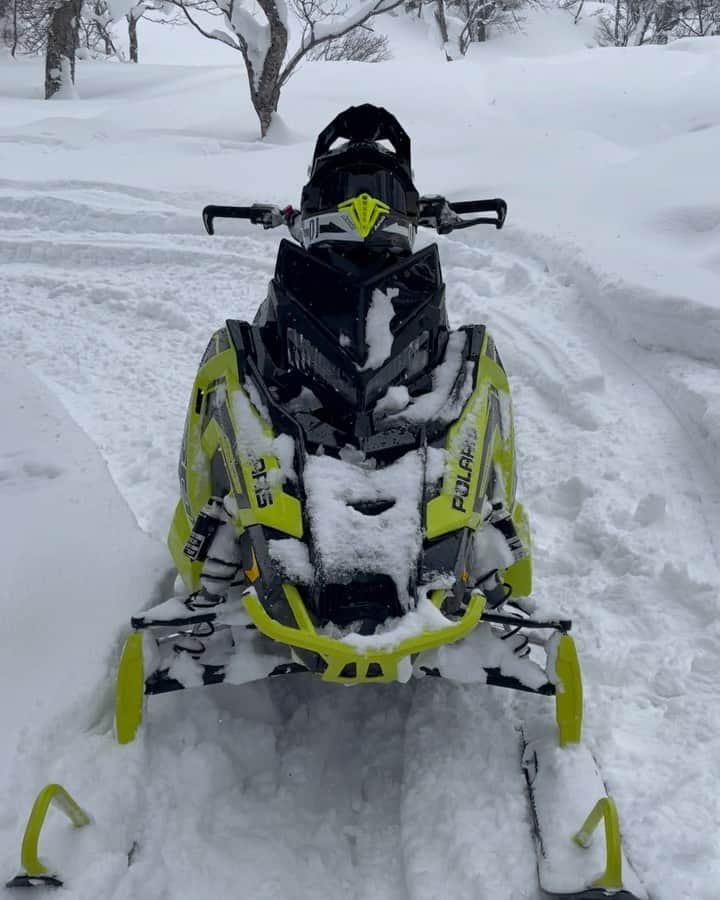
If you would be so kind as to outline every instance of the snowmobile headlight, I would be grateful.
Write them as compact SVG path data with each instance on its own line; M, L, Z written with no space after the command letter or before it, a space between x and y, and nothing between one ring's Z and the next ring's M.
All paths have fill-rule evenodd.
M366 392L368 403L372 403L377 399L391 386L397 382L410 383L418 375L426 369L429 363L429 332L422 333L409 343L401 353L394 357L369 380Z

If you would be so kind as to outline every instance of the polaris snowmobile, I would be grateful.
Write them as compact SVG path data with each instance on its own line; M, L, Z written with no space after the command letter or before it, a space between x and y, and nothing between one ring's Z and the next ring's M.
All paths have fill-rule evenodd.
M590 900L610 896L632 900L647 897L621 853L616 812L589 753L580 748L583 688L569 620L535 618L531 602L531 549L528 519L518 499L513 418L508 379L494 341L482 324L450 329L437 244L412 252L418 225L444 234L481 224L503 228L507 207L502 199L450 203L441 196L419 196L413 183L409 138L394 116L367 103L339 114L319 135L300 208L207 206L202 216L209 235L220 217L245 219L266 229L286 226L294 240L281 240L269 292L252 323L230 319L210 338L190 395L179 466L181 492L167 542L184 587L181 595L136 615L120 661L115 725L120 743L134 740L145 696L224 682L235 684L304 672L344 685L435 677L500 686L555 698L557 734L525 742L523 762L537 837L541 888L548 896ZM584 853L591 831L605 821L606 844Z

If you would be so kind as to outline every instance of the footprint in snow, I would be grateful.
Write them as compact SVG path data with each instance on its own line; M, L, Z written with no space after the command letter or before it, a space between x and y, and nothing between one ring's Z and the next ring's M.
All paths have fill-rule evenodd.
M519 263L515 263L504 273L504 286L506 291L510 293L523 290L531 283L532 279L530 274L527 268Z
M630 575L652 576L653 572L652 564L645 554L636 552L633 544L624 531L618 532L603 520L583 513L576 521L573 537L578 547L583 549L587 558L598 561L610 575L620 578Z
M535 501L535 505L540 511L572 521L576 519L587 499L593 496L594 492L593 488L576 476L572 477L558 483Z
M661 668L656 673L652 681L652 689L654 694L665 700L683 696L687 691L687 680L685 672L680 672L674 669L666 668Z
M687 564L683 562L676 564L666 562L658 576L660 591L669 594L675 603L682 607L683 613L690 613L696 615L704 625L709 626L720 620L720 606L718 599L717 587L690 574Z
M29 461L22 464L22 470L24 474L31 478L44 478L53 480L63 474L63 469L55 465L48 463L41 463Z
M182 313L178 309L174 308L169 304L150 300L142 300L137 304L136 311L138 316L152 320L168 326L168 327L182 331L188 331L191 326L190 320Z
M0 484L17 485L27 481L46 480L53 480L61 476L65 470L53 464L34 460L27 460L20 462L12 458L18 454L13 454L0 459Z
M658 494L650 493L641 498L633 515L633 520L639 527L646 527L661 521L665 518L666 508L666 502L664 497Z

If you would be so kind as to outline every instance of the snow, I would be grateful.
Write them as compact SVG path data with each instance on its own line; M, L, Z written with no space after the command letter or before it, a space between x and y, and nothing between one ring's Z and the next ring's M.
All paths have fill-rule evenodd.
M504 639L493 633L488 625L482 623L463 641L442 646L418 657L415 664L417 668L424 666L438 669L442 676L460 684L484 684L488 681L485 667L498 670L503 676L513 678L534 689L538 689L549 680L549 673L531 658L519 657L513 651L512 639Z
M57 779L93 814L93 826L75 834L52 816L40 850L65 878L67 898L237 896L326 898L536 900L534 854L519 762L518 726L553 720L549 700L431 679L348 691L301 677L152 698L138 742L118 749L110 730L113 670L129 614L173 594L163 540L177 494L176 463L188 392L208 337L227 317L252 318L272 274L279 235L228 221L212 241L203 235L199 209L208 202L296 204L317 133L342 107L369 100L393 110L413 139L415 175L420 191L461 199L504 195L511 209L504 231L465 230L439 240L452 324L485 321L496 340L513 389L522 491L533 529L536 607L572 617L585 679L585 738L618 805L626 851L653 900L716 900L720 873L717 762L720 752L717 664L720 654L720 339L718 209L720 37L624 50L587 48L592 31L557 12L537 11L521 33L497 38L450 65L428 42L426 22L387 17L395 59L380 65L308 63L285 86L281 101L282 141L261 143L239 54L220 44L141 22L141 64L78 63L78 99L43 103L40 61L0 57L0 285L3 428L0 432L4 627L1 662L3 733L0 749L0 865L14 875L24 820L38 788Z
M54 80L59 80L59 87L51 99L56 100L72 100L77 99L77 93L72 80L71 63L67 57L63 57L61 61L61 68L52 68L49 72L50 77Z
M259 23L252 13L243 7L240 2L232 7L231 25L234 31L245 39L247 46L247 56L252 67L255 86L257 90L261 78L265 60L271 41L270 26L268 22Z
M330 623L323 630L329 635L353 647L363 653L375 650L392 650L398 647L402 642L428 632L437 631L455 624L446 618L429 599L427 589L421 593L416 608L399 618L386 620L372 635L364 635L352 630L345 632Z
M0 434L0 502L4 514L0 559L3 575L0 599L5 637L1 665L0 706L3 711L3 739L0 745L0 796L7 811L13 784L24 784L36 777L32 761L45 740L62 742L79 729L92 730L104 725L108 711L106 689L130 615L141 600L148 603L166 587L168 565L165 548L142 534L112 481L96 447L72 421L57 400L21 363L0 368L4 388L0 401L3 428Z
M133 0L108 0L108 11L111 19L116 21L125 17L137 4Z
M399 288L389 288L384 292L378 289L374 289L366 319L366 339L368 350L367 359L361 370L377 369L391 356L393 337L390 324L395 314L392 300L399 295Z
M427 451L426 466L426 480L429 486L440 481L443 477L445 472L447 461L447 452L444 448L428 447Z
M217 10L213 13L195 9L191 14L195 22L208 33L224 32L224 38L217 34L218 40L203 40L193 27L182 18L182 25L165 23L160 27L148 18L140 18L137 23L140 63L145 67L148 63L164 67L170 61L193 67L212 65L237 66L244 74L245 64L237 44L237 40L227 22L226 17ZM129 43L127 25L123 20L118 20L112 30L113 42L127 60L129 54ZM152 19L163 19L161 11L152 14Z
M603 781L591 754L581 745L560 749L551 737L529 740L523 758L523 763L527 766L532 785L535 808L542 831L544 855L540 867L541 877L548 890L560 893L571 893L583 873L590 871L593 877L599 877L606 869L605 842L599 834L595 834L589 846L581 848L567 838L578 832L586 817L604 793ZM621 869L624 885L640 900L647 900L647 894L623 856ZM562 784L569 782L583 787L569 795L562 790Z
M302 541L291 538L272 540L268 541L268 549L273 562L277 564L286 579L295 583L304 584L312 584L314 580L314 571L310 559L307 545Z
M381 417L385 415L399 412L406 408L410 402L410 398L408 388L403 385L390 386L385 394L376 402L373 412L376 417Z
M245 390L232 391L231 400L240 448L253 459L267 455L274 456L278 462L277 474L273 476L273 471L268 473L268 479L286 479L293 481L298 479L293 467L295 448L294 441L290 435L280 435L273 437L270 431L269 416L260 399L259 394L252 382L246 382Z
M455 332L450 335L442 362L434 369L432 390L420 395L404 408L388 417L420 422L433 420L450 422L457 418L473 389L473 363L463 363L462 355L468 338L464 332ZM388 407L385 399L381 397L380 410ZM462 373L463 364L466 370Z
M485 524L476 531L474 538L474 549L475 567L472 573L474 577L481 578L496 570L502 570L509 567L513 562L513 556L502 533L496 528L489 524Z
M307 457L304 472L304 484L316 561L329 583L345 583L353 573L370 572L389 576L395 583L401 607L408 610L411 600L408 591L411 574L417 560L421 539L420 502L423 490L424 468L421 452L415 451L382 468L372 469L345 459L336 459L326 455ZM355 507L364 502L375 503L383 500L392 505L378 513L368 514Z

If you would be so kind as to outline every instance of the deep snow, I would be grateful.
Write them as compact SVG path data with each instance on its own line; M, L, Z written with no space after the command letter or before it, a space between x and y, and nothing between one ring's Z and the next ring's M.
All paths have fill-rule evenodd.
M419 189L459 199L503 195L511 208L504 232L468 232L439 240L452 322L486 321L498 342L514 391L523 496L532 519L538 606L572 616L586 682L586 737L619 804L628 853L655 900L716 900L720 873L720 801L717 789L720 719L715 679L720 658L720 302L717 251L720 187L710 173L718 154L719 38L624 51L586 49L587 31L578 33L557 17L538 17L526 34L500 40L449 66L430 49L420 25L389 22L397 58L380 66L307 64L282 94L285 143L258 143L242 68L82 64L77 101L40 102L38 64L0 59L0 241L4 423L0 445L4 633L0 688L5 729L0 752L0 862L8 878L15 870L22 826L34 794L47 781L59 779L94 816L95 825L75 835L54 820L42 849L68 879L68 897L279 897L436 898L535 900L534 866L516 726L552 714L547 703L484 688L429 682L343 692L305 679L153 699L140 741L118 749L108 731L114 661L128 614L160 596L168 562L161 545L176 497L176 460L188 391L207 338L226 316L250 317L262 298L279 236L224 222L213 240L203 235L198 213L205 202L297 202L316 132L344 105L369 99L393 110L412 136ZM123 501L150 537L138 533Z

